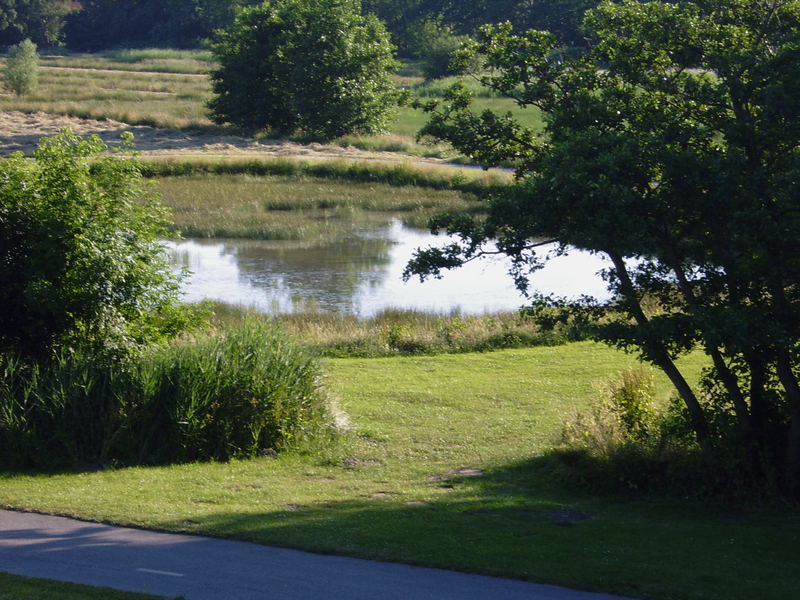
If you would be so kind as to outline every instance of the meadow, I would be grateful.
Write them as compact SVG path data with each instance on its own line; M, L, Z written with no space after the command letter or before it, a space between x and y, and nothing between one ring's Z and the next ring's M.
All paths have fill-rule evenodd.
M158 178L158 189L166 206L170 207L176 228L186 237L217 237L277 240L326 240L345 237L355 229L371 222L384 222L395 216L410 226L424 227L433 214L443 211L477 211L480 207L478 202L456 191L427 189L411 186L396 187L378 183L365 183L309 177L230 175L200 176Z
M41 60L40 87L35 94L21 98L0 94L0 110L39 111L85 118L112 119L134 125L147 125L174 129L201 128L216 130L206 114L205 104L211 95L210 82L206 74L214 65L207 51L144 50L122 50L97 54L70 54L43 56ZM375 151L395 151L417 156L454 157L453 153L443 146L417 143L415 136L427 119L422 111L407 106L402 108L388 132L375 136L346 136L333 143ZM480 97L476 103L476 110L490 109L510 112L531 126L541 127L540 115L535 111L521 109L508 99ZM398 84L426 98L441 94L441 85L428 86L420 76L397 76Z

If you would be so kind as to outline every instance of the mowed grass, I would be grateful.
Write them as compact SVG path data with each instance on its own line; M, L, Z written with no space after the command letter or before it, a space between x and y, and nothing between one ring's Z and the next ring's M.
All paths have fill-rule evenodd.
M109 51L101 54L71 54L41 57L40 86L36 93L22 98L7 94L0 94L0 110L38 111L87 118L108 118L130 124L174 128L208 127L212 125L205 104L212 94L207 72L215 66L208 51L182 51L163 49ZM416 156L455 158L457 154L443 145L419 143L414 139L428 118L422 111L408 106L400 109L397 117L385 134L373 136L346 136L334 142L344 146L353 146L370 151L394 151ZM488 108L503 113L509 111L522 122L539 130L542 126L541 115L536 109L522 109L509 99L480 97L476 99L475 110L480 111ZM422 79L398 77L398 85L412 86ZM425 93L430 94L432 89L427 85Z
M542 456L566 417L593 401L598 383L634 362L630 356L592 343L476 354L410 358L326 360L327 386L349 418L350 428L337 445L319 451L224 464L196 464L55 475L6 473L0 486L0 505L125 524L235 538L263 543L500 575L650 598L698 600L783 600L794 597L799 586L800 522L796 513L782 514L643 497L596 497L560 486ZM696 355L683 361L685 371L695 378L704 362ZM664 379L658 379L661 400L671 393Z
M166 600L164 597L124 592L107 588L101 588L18 576L0 572L0 600Z
M410 186L397 187L378 183L362 183L309 177L277 176L206 175L160 178L156 182L164 204L170 208L176 228L186 237L218 237L278 240L328 240L340 238L367 224L387 222L390 218L400 218L408 225L422 227L434 213L445 211L477 211L481 206L475 199L461 192L449 190L434 190Z

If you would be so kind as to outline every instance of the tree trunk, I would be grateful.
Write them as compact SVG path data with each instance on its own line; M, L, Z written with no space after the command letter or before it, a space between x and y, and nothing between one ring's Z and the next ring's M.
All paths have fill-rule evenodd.
M790 402L792 416L787 440L786 459L786 480L789 494L794 497L800 497L800 386L792 370L790 356L788 350L782 349L778 351L777 369L778 376Z
M755 439L750 411L746 400L739 385L738 379L728 366L722 354L719 341L714 339L708 330L700 325L706 352L711 357L715 368L730 398L733 402L742 435L748 443L754 443ZM670 267L677 278L678 286L688 306L695 314L699 313L700 305L685 274L676 257L673 254L670 258Z
M670 357L666 349L662 345L655 354L655 362L665 373L683 400L690 416L691 424L707 465L712 468L716 466L716 461L710 436L710 432L707 420L700 404L691 388ZM649 321L643 310L624 261L620 255L614 252L607 252L613 263L618 277L622 285L622 292L629 304L631 313L634 318L639 325L646 325Z

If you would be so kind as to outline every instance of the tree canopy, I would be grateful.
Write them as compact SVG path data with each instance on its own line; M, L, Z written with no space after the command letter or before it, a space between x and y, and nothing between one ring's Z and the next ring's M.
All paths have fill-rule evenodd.
M349 133L375 133L385 129L399 96L392 79L396 64L388 34L379 20L372 16L361 16L358 0L269 0L259 5L241 10L231 28L221 33L212 49L220 67L211 73L214 97L209 104L213 121L220 123L231 123L253 131L268 129L279 134L300 131L315 138L328 139Z
M459 57L462 62L482 55L487 74L482 83L544 113L546 129L542 136L504 115L470 112L470 95L462 88L452 89L445 103L426 107L432 116L423 133L449 142L487 166L509 161L517 165L517 182L507 193L491 200L486 219L445 215L432 225L460 236L460 243L419 251L407 272L431 276L490 251L488 241L513 258L513 275L521 289L528 289L528 274L546 259L536 250L542 238L607 255L614 266L605 274L616 299L594 332L597 338L637 352L664 370L682 397L688 417L709 464L728 463L765 477L777 473L789 494L800 495L800 388L797 377L800 323L798 178L800 174L800 3L787 1L705 0L676 3L604 2L588 14L584 25L597 42L582 55L564 58L556 53L557 37L541 30L515 34L510 24L485 27ZM675 356L700 346L712 360L703 396L696 395L674 363ZM561 301L574 312L588 307Z
M62 0L0 0L0 46L17 44L26 39L31 39L34 43L42 45L57 45L61 40L61 31L63 24L63 20L69 9L68 4Z

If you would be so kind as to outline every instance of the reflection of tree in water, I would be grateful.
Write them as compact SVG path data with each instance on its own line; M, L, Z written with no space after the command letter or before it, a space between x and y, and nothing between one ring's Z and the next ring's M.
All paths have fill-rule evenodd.
M239 270L239 276L254 286L269 291L289 293L294 303L315 305L324 311L350 311L355 307L357 292L362 285L377 286L386 278L391 258L390 252L393 242L384 231L382 236L375 235L354 238L349 240L309 245L291 242L224 241L224 253L235 257Z

